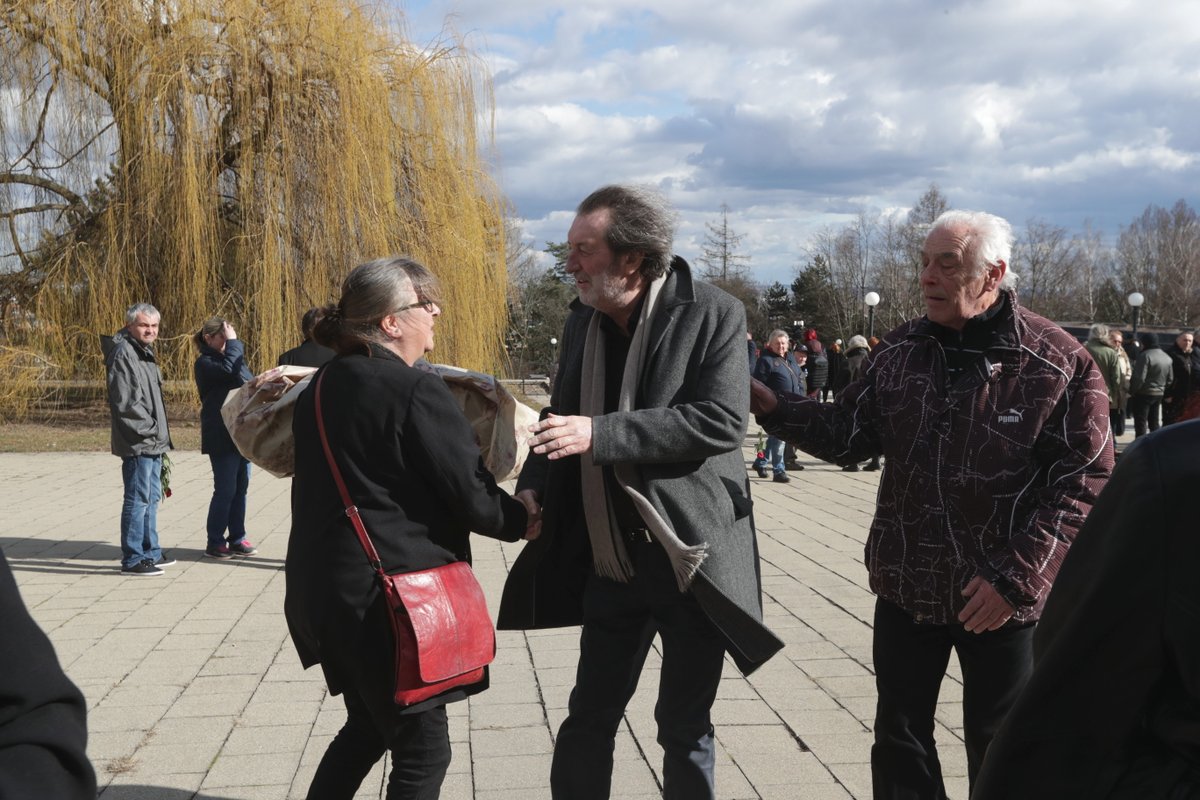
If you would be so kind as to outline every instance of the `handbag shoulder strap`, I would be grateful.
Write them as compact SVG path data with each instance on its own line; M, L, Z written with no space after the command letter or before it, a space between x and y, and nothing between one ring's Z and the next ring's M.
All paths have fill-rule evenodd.
M344 506L346 515L350 520L371 567L381 576L386 576L377 552L368 535L358 509L352 501L329 444L324 423L321 400L321 384L325 374L324 370L318 375L314 390L314 398L317 427L323 450Z

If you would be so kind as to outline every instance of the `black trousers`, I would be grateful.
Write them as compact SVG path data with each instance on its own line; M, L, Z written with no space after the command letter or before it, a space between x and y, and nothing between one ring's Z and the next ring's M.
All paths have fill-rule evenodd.
M386 732L381 732L376 718L355 689L349 687L342 693L348 720L329 745L318 766L307 795L308 800L352 800L363 780L385 752L391 751L392 767L386 796L387 800L437 800L451 759L446 706L438 706L423 712L396 716Z
M1110 410L1110 424L1114 436L1120 436L1125 434L1125 409L1114 408Z
M569 699L568 716L557 733L551 772L552 796L558 800L605 800L610 794L615 739L624 711L637 686L643 665L656 633L661 637L662 661L655 714L659 743L663 748L663 796L669 800L704 800L714 798L715 741L710 712L719 686L725 651L724 639L690 592L680 593L665 551L655 541L629 544L636 574L629 584L591 575L585 588L580 654L575 685Z
M1136 438L1142 436L1149 432L1157 431L1160 426L1160 413L1163 396L1136 395L1130 398L1130 409L1133 414Z
M875 736L871 757L874 797L913 800L939 800L947 798L934 739L934 717L940 688L952 648L958 654L963 680L963 715L969 779L972 787L990 742L1032 671L1032 624L976 634L967 632L961 625L919 625L906 611L887 601L876 600L873 651L878 696Z

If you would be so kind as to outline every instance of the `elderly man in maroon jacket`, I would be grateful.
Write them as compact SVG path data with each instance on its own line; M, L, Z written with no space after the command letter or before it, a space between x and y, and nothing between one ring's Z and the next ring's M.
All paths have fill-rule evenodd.
M956 650L963 674L964 735L972 784L994 733L1030 674L1032 632L1062 559L1112 470L1113 456L1105 382L1088 353L1058 326L1018 306L1009 269L1012 228L1001 218L980 212L950 211L935 220L924 243L920 283L928 313L891 331L871 354L865 373L828 405L754 385L751 406L766 430L821 458L845 465L883 454L887 458L865 554L872 588L877 595L873 651L878 697L872 763L875 798L945 798L945 792L933 735L935 706L951 649Z

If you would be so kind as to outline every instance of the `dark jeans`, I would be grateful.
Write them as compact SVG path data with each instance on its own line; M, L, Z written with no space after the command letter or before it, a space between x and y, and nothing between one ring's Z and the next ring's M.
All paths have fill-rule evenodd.
M1130 408L1133 414L1136 438L1144 435L1148 432L1155 432L1160 426L1159 419L1162 401L1162 396L1137 395L1130 398Z
M212 469L214 489L209 508L206 525L207 533L207 545L210 549L225 544L225 530L229 530L229 543L234 544L246 538L245 522L246 498L250 473L250 464L238 451L229 453L209 454Z
M122 567L132 567L144 560L156 561L163 556L159 544L156 518L158 505L162 495L161 484L162 455L126 457L122 459L122 474L124 491L120 522L121 530Z
M916 800L942 799L946 797L934 736L934 717L939 690L953 649L957 652L963 679L963 714L969 781L973 785L989 744L1031 673L1033 624L976 634L967 632L961 625L924 625L916 623L906 611L884 600L876 600L873 651L878 696L874 744L871 754L874 797Z
M437 800L451 759L447 714L444 706L400 717L393 740L389 742L376 726L364 702L355 690L348 688L343 694L348 716L345 724L330 744L317 769L307 795L308 800L352 800L364 778L387 750L391 750L392 768L386 796L387 800Z
M556 738L551 773L552 796L560 800L602 800L609 797L615 739L626 705L633 694L656 631L662 639L662 661L655 714L659 743L664 749L663 773L664 797L670 800L702 800L715 797L714 778L715 746L710 711L719 686L725 651L724 640L690 592L680 594L665 551L656 542L629 544L636 574L628 585L590 575L584 594L583 623L576 683L570 696L568 714Z

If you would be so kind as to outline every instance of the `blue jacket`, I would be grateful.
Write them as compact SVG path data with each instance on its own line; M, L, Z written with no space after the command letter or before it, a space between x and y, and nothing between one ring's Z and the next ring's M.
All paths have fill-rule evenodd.
M221 416L221 408L230 390L237 389L253 377L244 360L244 346L241 340L231 339L226 342L224 354L205 345L194 365L194 374L202 405L200 416L201 424L201 453L217 455L237 451Z
M765 384L774 391L798 394L807 394L806 386L799 367L783 357L777 355L769 350L764 349L754 369L753 377Z

